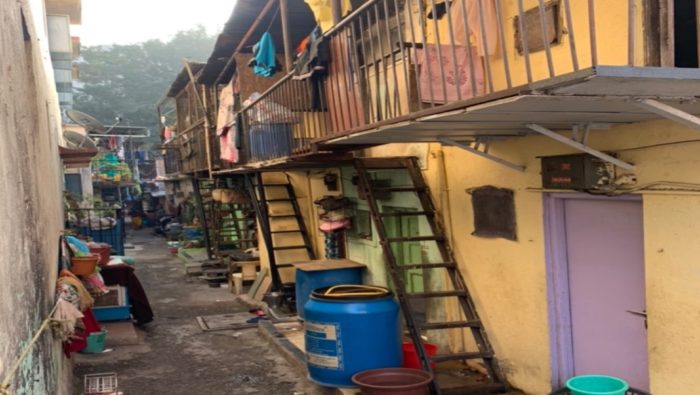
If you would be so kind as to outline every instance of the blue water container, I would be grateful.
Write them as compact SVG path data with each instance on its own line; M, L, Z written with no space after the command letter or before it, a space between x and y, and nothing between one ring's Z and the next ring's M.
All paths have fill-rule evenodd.
M309 376L311 380L323 386L336 387L355 387L351 379L354 374L365 370L400 367L402 363L402 348L399 314L399 307L389 290L381 287L357 285L338 285L315 290L305 306L305 344Z
M321 260L295 264L296 272L295 276L296 290L296 305L298 314L301 319L305 319L304 306L310 297L313 290L334 285L343 284L362 284L362 270L366 266L350 260L340 259L337 260Z

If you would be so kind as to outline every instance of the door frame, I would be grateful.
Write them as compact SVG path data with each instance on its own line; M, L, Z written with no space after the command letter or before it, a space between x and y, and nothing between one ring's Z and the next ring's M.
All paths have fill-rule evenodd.
M549 326L551 358L551 381L554 388L564 386L566 379L574 376L573 355L573 348L568 267L566 228L564 206L566 200L587 200L628 201L643 202L642 195L625 195L616 197L600 196L574 192L568 193L547 193L543 194L544 214L544 230Z

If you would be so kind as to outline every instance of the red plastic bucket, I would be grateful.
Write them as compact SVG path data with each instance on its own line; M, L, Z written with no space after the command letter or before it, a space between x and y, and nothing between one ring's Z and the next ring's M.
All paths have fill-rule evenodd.
M106 246L104 247L90 247L90 252L96 254L100 255L100 258L98 263L100 266L104 266L108 264L110 259L111 250L111 246Z
M413 343L409 341L405 341L402 346L404 359L403 365L405 368L418 369L422 369L420 362ZM436 354L438 350L438 346L435 344L427 342L423 342L427 355L431 356ZM435 363L431 361L431 367L435 368Z

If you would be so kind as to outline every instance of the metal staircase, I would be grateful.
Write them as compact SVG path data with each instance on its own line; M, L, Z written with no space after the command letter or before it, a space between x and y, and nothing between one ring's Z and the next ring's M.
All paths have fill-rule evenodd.
M211 238L216 255L223 256L230 251L245 250L256 246L257 241L255 223L255 213L244 186L242 177L217 178L215 182L216 187L229 190L237 191L236 198L229 202L212 201L211 227L213 234Z
M251 174L245 174L245 181L259 224L267 251L269 261L273 290L281 290L282 282L279 269L292 267L291 263L300 261L316 259L314 248L304 222L294 189L287 175L284 175L285 182L265 181L262 172ZM274 204L275 208L271 208Z
M403 312L407 329L410 334L423 369L435 373L434 364L451 361L481 360L488 374L487 382L469 383L455 392L441 387L439 377L431 385L431 393L436 394L457 393L499 393L507 389L494 358L494 353L465 282L459 270L428 188L416 158L368 158L356 159L357 180L360 196L367 201L399 303ZM422 336L437 337L449 330L469 330L475 342L477 350L457 353L444 352L431 356L427 354ZM429 320L422 317L417 308L423 304L444 302L438 305L443 312L446 308L444 303L450 298L456 298L461 312L458 320ZM406 274L411 271L425 273L426 278L437 278L440 270L450 279L442 287L424 286L420 289L409 289L409 278ZM387 223L402 217L420 218L413 222L422 224L420 232L407 235L403 232L389 233ZM399 211L386 209L385 204L396 200L399 194L409 195L418 209ZM421 257L406 263L405 254L398 254L405 242L419 247Z

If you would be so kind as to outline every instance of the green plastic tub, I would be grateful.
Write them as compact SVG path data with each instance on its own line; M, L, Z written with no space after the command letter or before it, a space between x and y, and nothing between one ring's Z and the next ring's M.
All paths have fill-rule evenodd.
M103 330L99 332L93 332L88 336L86 341L87 345L85 349L81 350L82 353L100 353L104 351L107 332Z
M587 375L583 376L577 376L572 378L567 381L566 385L573 395L625 395L629 387L628 383L621 379L612 376L596 375Z

